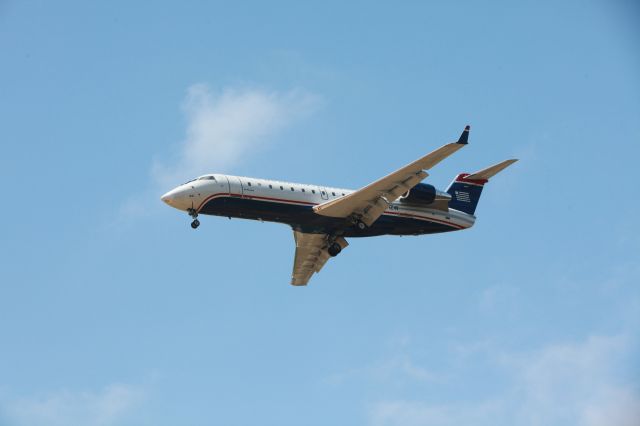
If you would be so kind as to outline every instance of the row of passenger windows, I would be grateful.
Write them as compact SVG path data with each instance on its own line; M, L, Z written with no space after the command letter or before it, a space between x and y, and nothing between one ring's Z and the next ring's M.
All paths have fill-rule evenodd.
M316 189L311 189L311 191L314 195L316 193ZM252 183L251 182L247 182L247 186L251 187ZM281 185L279 186L280 190L284 190L284 186ZM290 187L291 192L295 191L295 187ZM301 192L305 193L306 192L305 188L301 188ZM270 184L268 185L270 189L273 189L273 186L274 185ZM323 195L327 195L325 191L321 191L322 196ZM336 192L332 191L331 194L336 197ZM341 193L342 196L346 195L344 194L346 193Z
M197 178L199 179L193 179L196 180L216 180L217 179L213 176L209 175L208 176L204 176ZM333 196L337 196L335 191L330 192ZM251 182L247 182L247 186L251 187L252 183ZM284 186L281 185L279 186L280 190L284 190ZM290 187L291 192L295 191L295 187ZM301 188L301 192L305 193L306 192L305 188ZM269 183L269 188L273 190L273 185ZM316 193L315 188L310 191L314 194ZM326 195L325 191L321 191L321 195ZM340 193L343 197L346 193ZM188 183L194 181L192 180L193 181L186 182Z

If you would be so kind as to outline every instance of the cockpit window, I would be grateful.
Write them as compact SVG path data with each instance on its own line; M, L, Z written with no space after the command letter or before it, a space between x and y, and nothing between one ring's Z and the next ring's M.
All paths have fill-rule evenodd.
M210 175L208 176L203 176L198 178L197 180L216 180L214 176Z

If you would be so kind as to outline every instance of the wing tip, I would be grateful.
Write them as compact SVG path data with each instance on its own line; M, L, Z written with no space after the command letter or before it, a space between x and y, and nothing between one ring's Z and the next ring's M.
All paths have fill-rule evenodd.
M291 285L297 287L302 287L307 285L309 279L305 280L298 278L292 277L290 284Z
M466 125L464 129L457 142L455 143L459 144L464 145L468 144L468 140L470 129L470 125Z

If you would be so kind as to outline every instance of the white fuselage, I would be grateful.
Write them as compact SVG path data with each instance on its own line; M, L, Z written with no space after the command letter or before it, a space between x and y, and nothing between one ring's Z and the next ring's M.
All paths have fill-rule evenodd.
M288 223L294 227L299 226L297 216L303 222L309 220L308 211L312 214L311 207L333 200L353 192L349 189L228 175L212 174L203 176L179 186L162 196L162 200L172 207L194 214L209 214ZM453 209L443 210L417 204L409 204L399 199L389 204L381 219L410 219L432 224L444 225L452 230L469 229L474 223L476 217ZM306 212L298 215L288 212ZM408 231L396 232L402 235Z

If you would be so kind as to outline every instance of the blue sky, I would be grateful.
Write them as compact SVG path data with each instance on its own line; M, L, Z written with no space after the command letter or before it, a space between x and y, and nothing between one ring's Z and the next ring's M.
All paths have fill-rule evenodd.
M632 1L502 2L309 3L295 2L79 2L10 1L0 3L0 122L2 195L0 254L0 425L409 425L636 425L640 418L640 233L636 179L640 149L640 9ZM522 160L488 184L477 211L476 227L463 232L423 237L357 239L303 289L288 285L294 249L291 231L282 225L205 217L195 233L185 215L160 203L159 196L185 178L207 171L357 188L456 138L467 123L472 125L470 145L432 170L428 181L443 188L457 172L470 172L513 156Z

